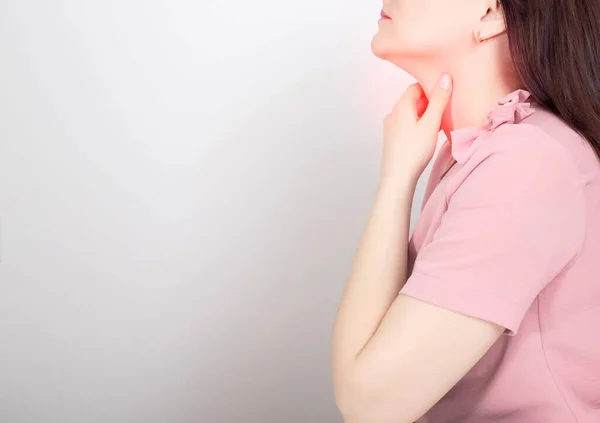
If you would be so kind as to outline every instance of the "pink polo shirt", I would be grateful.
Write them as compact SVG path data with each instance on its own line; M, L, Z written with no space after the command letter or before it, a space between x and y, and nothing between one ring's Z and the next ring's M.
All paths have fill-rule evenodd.
M587 142L554 115L528 103L529 93L519 89L498 102L489 115L489 123L486 127L460 129L452 133L452 141L443 145L433 165L420 217L410 239L408 272L410 276L401 293L441 307L498 324L506 328L505 333L477 365L435 406L418 423L600 423L600 162ZM457 163L442 177L454 158Z

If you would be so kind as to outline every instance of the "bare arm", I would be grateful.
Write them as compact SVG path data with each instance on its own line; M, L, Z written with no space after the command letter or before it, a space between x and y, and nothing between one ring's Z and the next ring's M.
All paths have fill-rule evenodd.
M415 185L412 180L406 180L404 185L380 187L366 227L361 239L340 306L337 314L332 347L334 382L338 392L342 393L347 385L347 378L351 376L348 372L363 349L376 331L388 310L396 298L406 276L407 253L408 235L411 203Z
M398 294L406 280L407 252L411 203L418 177L435 147L435 140L423 140L423 133L412 129L408 119L401 122L405 129L391 138L416 138L415 143L401 148L401 156L389 147L391 158L381 183L355 258L336 318L332 344L332 366L337 404L347 423L411 423L425 413L471 368L501 335L503 328L487 322L462 315ZM412 116L409 106L418 104L414 89L394 112ZM430 136L437 136L439 121L434 118L429 121L424 114L418 121L433 126ZM445 105L440 99L435 105L433 98L430 104L431 114L438 112L440 117ZM414 167L398 158L408 156L422 158ZM426 141L434 144L425 154L414 149L421 149ZM399 163L401 171L390 171L392 163Z

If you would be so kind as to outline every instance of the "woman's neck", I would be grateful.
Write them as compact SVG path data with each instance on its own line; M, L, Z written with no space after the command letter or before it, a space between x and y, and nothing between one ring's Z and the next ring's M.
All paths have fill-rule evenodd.
M479 69L471 64L466 64L462 69L458 68L448 71L453 77L453 88L452 97L442 119L442 129L451 142L450 132L454 130L466 127L484 125L488 114L498 101L510 93L522 87L514 72L501 74L483 69ZM426 93L430 93L438 82L441 75L440 71L416 75L417 79Z

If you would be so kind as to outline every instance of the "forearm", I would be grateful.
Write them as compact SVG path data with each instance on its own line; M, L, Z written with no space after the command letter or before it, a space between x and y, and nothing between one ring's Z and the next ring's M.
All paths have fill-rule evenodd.
M332 351L332 368L336 391L343 389L352 373L355 360L377 330L381 322L406 280L407 253L410 222L410 213L416 181L408 176L405 180L380 186L365 229L361 238L337 314L333 332Z

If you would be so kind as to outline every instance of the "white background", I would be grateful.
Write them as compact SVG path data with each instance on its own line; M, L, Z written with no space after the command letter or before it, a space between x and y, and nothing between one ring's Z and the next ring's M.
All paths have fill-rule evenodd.
M13 423L197 423L341 422L334 405L329 369L329 342L334 313L376 189L381 150L381 121L411 80L394 67L373 57L369 48L381 7L379 2L329 0L277 1L140 0L64 1L5 0L0 4L0 215L2 226L0 277L0 422ZM422 180L413 209L418 210L423 184Z

